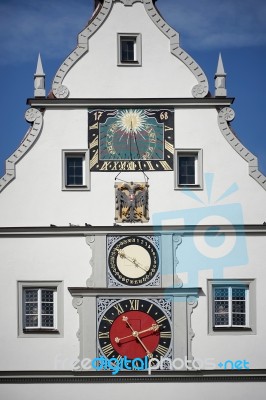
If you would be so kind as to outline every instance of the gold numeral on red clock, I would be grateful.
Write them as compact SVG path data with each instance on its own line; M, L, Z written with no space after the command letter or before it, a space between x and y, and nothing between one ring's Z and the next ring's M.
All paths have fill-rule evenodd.
M138 310L139 308L139 300L135 299L133 300L129 300L130 302L130 310Z

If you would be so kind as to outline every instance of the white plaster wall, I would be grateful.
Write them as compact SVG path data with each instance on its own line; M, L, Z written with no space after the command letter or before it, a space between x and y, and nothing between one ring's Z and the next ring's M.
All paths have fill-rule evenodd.
M128 400L144 399L146 396L155 400L160 400L165 397L172 399L179 397L185 400L195 400L193 399L204 400L214 398L217 400L231 399L240 400L252 398L254 400L264 400L265 396L266 382L229 382L187 383L182 382L174 383L150 383L107 384L45 384L41 386L36 384L23 384L9 385L3 384L0 388L0 393L3 399L22 400L34 400L37 398L41 400L51 399L55 397L59 400L71 400L76 397L80 400L86 400L89 398L96 400L101 400L106 397L108 392L108 399L113 400L121 400L125 398Z
M6 238L0 240L1 268L1 275L6 278L0 281L0 301L7 306L1 308L1 321L5 321L4 328L0 332L0 370L39 370L70 369L73 362L77 359L79 352L79 342L76 336L79 326L79 318L77 312L72 305L72 298L67 287L84 287L91 272L90 260L92 252L83 237L30 237L28 238ZM256 285L256 325L257 331L255 335L208 335L207 278L214 278L213 269L205 270L196 266L194 271L193 282L188 281L185 286L198 286L202 288L198 306L194 310L192 316L192 328L196 334L192 344L192 354L197 359L204 360L208 358L214 359L217 365L220 361L244 359L250 362L250 368L265 368L266 349L265 348L266 322L262 305L265 299L265 283L266 274L263 261L266 243L265 236L246 236L247 258L240 267L236 267L232 259L232 266L229 261L223 271L223 278L227 279L234 278L255 279ZM63 281L64 291L64 336L52 338L25 338L18 337L18 294L17 281ZM183 242L178 249L177 256L180 262L177 266L177 271L187 271L182 262ZM191 246L191 257L194 250ZM106 267L104 263L102 267L104 271ZM65 366L61 361L66 361Z
M68 360L68 364L77 359L79 352L79 344L76 334L79 328L79 321L77 312L72 305L72 297L68 290L68 287L86 286L86 282L91 272L91 267L89 263L91 256L91 251L84 238L68 237L48 237L44 238L22 238L0 239L1 267L1 276L5 278L0 280L1 321L0 340L0 370L42 370L67 369L67 367L56 361L57 357ZM18 281L63 281L64 298L63 299L64 333L63 337L32 338L26 337L18 337Z
M108 17L100 28L89 40L89 50L67 74L62 83L68 87L70 94L70 98L144 98L157 98L159 93L161 97L192 97L191 90L198 82L190 70L177 58L170 53L170 41L155 25L146 12L142 3L136 3L131 7L126 7L121 3L115 3ZM117 33L142 33L142 67L117 66Z
M0 194L0 226L39 226L79 224L83 226L86 222L95 226L104 225L112 226L114 222L115 204L115 196L114 185L117 172L94 172L90 174L91 191L62 191L62 150L86 150L88 146L88 118L86 109L62 109L46 109L41 135L33 147L16 165L16 179L7 186ZM241 212L231 215L230 223L262 224L265 220L264 206L266 199L266 192L248 173L248 163L230 146L221 133L217 123L217 111L213 109L182 109L175 110L175 148L198 148L203 149L204 190L194 191L197 198L193 198L185 191L174 190L174 172L147 172L149 179L150 224L163 223L170 225L187 223L187 217L189 209L203 209L213 217L210 222L215 223L217 212L216 206L229 207L233 204L239 204ZM134 172L122 172L118 178L127 181L144 181L143 173ZM237 185L234 192L220 200L219 199L233 184ZM208 174L212 174L213 178L212 188L208 184ZM190 223L201 223L198 218Z
M246 262L239 266L230 265L222 269L222 279L255 279L255 297L256 309L255 314L256 324L256 334L248 334L244 335L238 334L233 335L219 334L208 335L208 307L207 284L207 279L215 279L216 277L213 269L197 271L195 266L195 273L198 273L198 284L202 289L203 294L199 298L199 302L197 307L192 314L192 324L195 334L192 344L192 353L194 357L203 360L207 358L215 359L216 365L227 360L245 360L249 362L249 368L253 369L261 369L265 368L266 351L265 344L266 326L265 313L263 305L265 301L265 284L266 274L263 261L264 257L266 242L265 236L246 236L247 256Z

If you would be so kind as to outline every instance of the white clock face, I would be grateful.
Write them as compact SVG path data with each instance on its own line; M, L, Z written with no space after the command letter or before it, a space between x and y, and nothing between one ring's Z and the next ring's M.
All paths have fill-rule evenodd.
M117 259L117 267L120 272L125 276L129 278L135 278L133 279L139 278L143 276L150 270L151 264L151 257L148 251L144 248L138 245L129 245L121 249L117 249L118 256Z
M158 251L152 241L146 237L134 236L129 236L125 237L117 237L115 242L110 249L108 256L108 260L109 270L113 277L122 285L134 286L145 285L155 277L159 269L159 258Z

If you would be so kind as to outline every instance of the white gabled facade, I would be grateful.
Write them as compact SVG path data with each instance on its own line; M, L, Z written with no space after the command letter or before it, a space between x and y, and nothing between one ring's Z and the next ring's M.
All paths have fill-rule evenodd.
M230 399L249 395L260 400L265 386L265 337L264 298L266 275L264 266L266 178L259 170L257 158L244 147L229 125L234 120L233 99L226 97L225 73L221 56L215 77L215 94L211 94L206 76L199 66L179 45L179 35L164 21L152 0L103 0L96 2L94 14L85 29L79 34L77 47L61 65L52 83L52 89L46 98L45 81L40 55L35 76L34 98L28 100L29 108L25 115L30 127L20 146L6 162L6 173L0 180L0 209L1 301L2 305L1 318L4 328L1 333L0 379L3 383L0 392L11 398L28 398L18 371L22 371L27 383L43 383L45 376L58 383L59 397L89 395L102 399L103 390L112 390L110 398L135 398L133 394L144 390L151 391L153 398L158 399L167 391L172 395L178 392L200 398L226 392ZM100 322L99 299L148 299L154 306L158 300L169 296L171 300L171 343L166 354L171 358L186 358L190 361L212 359L215 364L214 372L204 361L200 371L183 368L172 375L165 371L156 372L159 384L144 374L141 379L134 371L131 376L119 375L119 382L128 381L131 387L118 383L109 387L110 377L100 373L72 372L73 363L86 357L93 359L103 353L97 332ZM132 143L142 142L137 130L132 142L133 121L127 134L121 136L126 157L114 162L109 152L96 171L96 162L107 149L113 126L107 128L107 134L92 135L109 120L100 125L96 117L94 127L87 113L122 110L146 110L146 118L153 111L170 112L157 125L155 149L168 157L156 162L152 159L132 160ZM109 265L112 239L116 244L119 236L129 238L139 236L148 238L158 251L159 267L152 284L124 286L113 277ZM124 223L115 219L117 202L114 184L146 182L148 177L149 217L143 224L138 220ZM48 301L35 300L36 290L41 290L47 298L52 295L53 326L28 329L27 315L42 317L41 302L48 306ZM228 368L219 367L218 362L241 360L240 370L231 372L232 382L222 383L224 375L228 380ZM68 161L75 163L75 184L69 183ZM132 43L126 48L131 55L125 60L120 52L123 39ZM52 397L52 385L47 384L36 390ZM192 171L185 163L187 175L181 177L182 162L192 162ZM159 144L159 131L164 123L164 144ZM138 197L134 195L122 209L124 213ZM169 114L173 113L174 128L166 126ZM74 385L82 380L93 383L85 390L83 385ZM236 388L236 380L246 380L245 385ZM192 173L194 181L182 183ZM36 371L46 371L36 378ZM112 146L117 145L112 135Z

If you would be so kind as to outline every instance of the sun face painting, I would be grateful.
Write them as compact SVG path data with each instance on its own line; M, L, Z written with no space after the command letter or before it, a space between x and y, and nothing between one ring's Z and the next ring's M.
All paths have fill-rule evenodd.
M91 170L117 170L117 171L130 169L137 170L147 169L150 170L172 169L173 147L173 141L174 135L172 110L123 109L108 110L94 110L89 112L89 139L91 154ZM164 168L161 167L164 160Z

